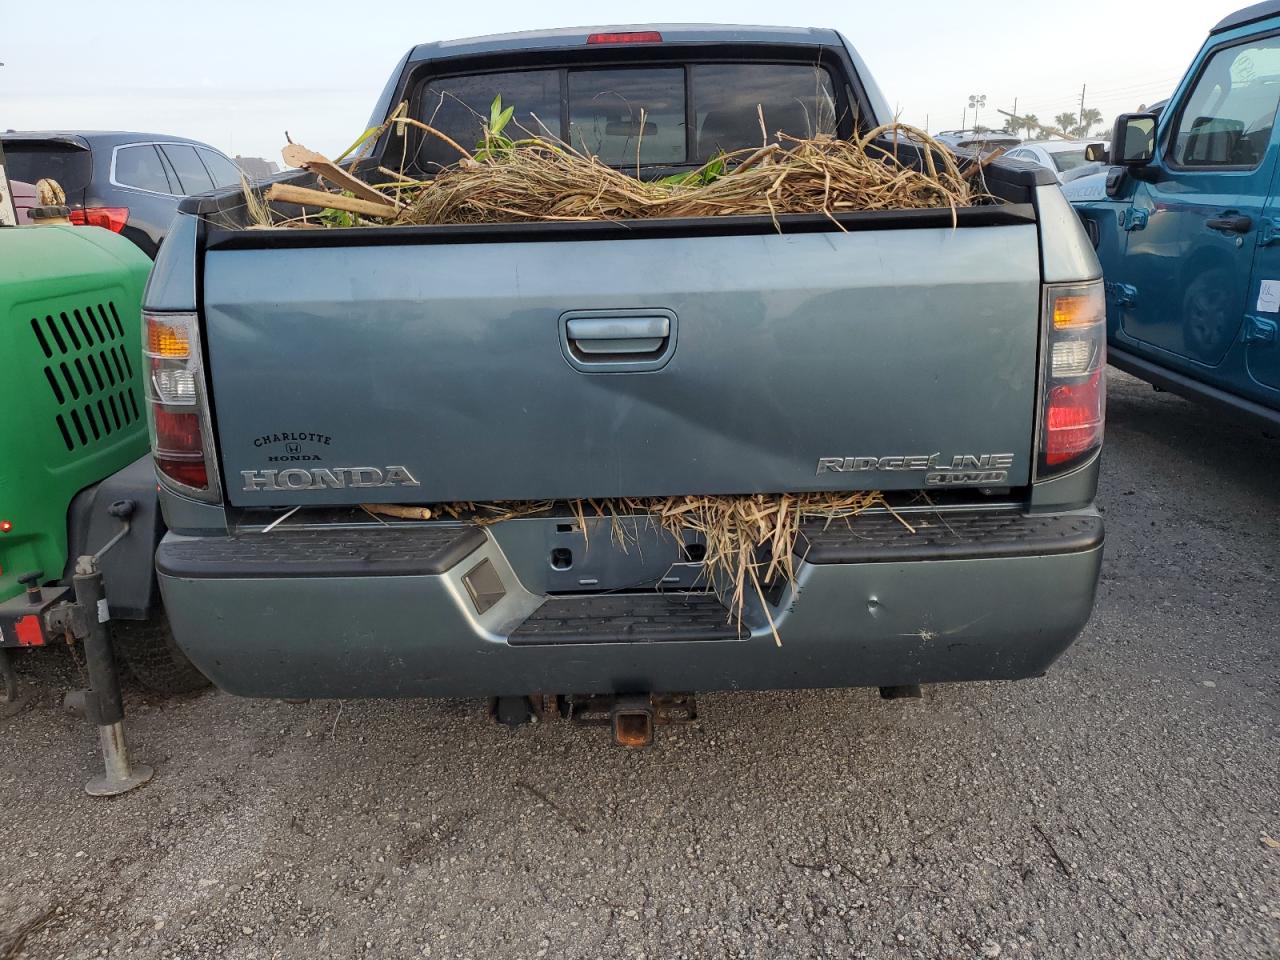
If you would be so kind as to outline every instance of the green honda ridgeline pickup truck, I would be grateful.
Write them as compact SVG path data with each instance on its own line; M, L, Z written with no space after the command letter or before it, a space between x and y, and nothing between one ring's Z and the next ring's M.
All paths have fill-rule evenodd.
M168 532L156 553L159 578L179 646L222 689L252 697L511 697L850 686L1024 678L1043 674L1091 616L1104 536L1094 499L1103 426L1104 308L1098 260L1051 174L1033 165L998 160L985 169L986 186L1002 203L963 209L821 215L592 223L253 230L237 190L187 199L159 255L145 298L154 452ZM771 127L802 136L823 122L846 138L890 119L889 107L853 48L833 30L667 25L553 31L418 45L397 66L372 116L378 125L400 102L463 145L478 140L478 118L499 93L526 127L539 125L644 178L690 169L719 152L760 144L759 104ZM896 513L872 512L845 523L807 525L797 549L797 579L747 603L741 628L701 573L702 545L639 523L640 542L618 547L605 520L580 521L567 508L489 525L375 518L358 505L857 490L882 490ZM440 141L407 129L385 133L365 162L427 176L452 159Z

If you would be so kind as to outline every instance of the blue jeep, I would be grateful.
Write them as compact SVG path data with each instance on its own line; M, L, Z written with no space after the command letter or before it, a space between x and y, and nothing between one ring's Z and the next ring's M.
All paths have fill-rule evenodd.
M1275 182L1280 146L1274 120L1280 100L1280 1L1272 0L1237 11L1216 26L1171 99L1159 113L1127 114L1117 118L1108 169L1065 185L1063 190L1084 221L1104 269L1110 363L1162 388L1229 407L1274 428L1280 424L1280 188Z

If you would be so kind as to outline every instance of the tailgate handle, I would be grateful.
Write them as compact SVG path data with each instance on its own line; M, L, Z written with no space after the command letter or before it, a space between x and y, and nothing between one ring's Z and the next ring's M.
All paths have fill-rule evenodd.
M676 345L677 321L674 312L661 308L638 308L619 310L580 310L562 314L559 322L561 346L566 359L576 370L588 373L625 373L658 370L670 360Z
M670 319L664 316L644 317L575 318L567 321L568 336L573 346L583 354L593 355L640 354L659 351L670 332Z

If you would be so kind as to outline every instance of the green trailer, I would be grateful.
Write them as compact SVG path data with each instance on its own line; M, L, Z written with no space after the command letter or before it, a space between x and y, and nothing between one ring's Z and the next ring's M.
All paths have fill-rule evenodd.
M143 683L166 692L188 691L206 682L174 646L155 583L153 552L164 530L158 507L148 439L144 395L145 359L140 341L140 298L152 262L133 244L105 229L64 226L0 226L0 354L5 360L0 383L0 573L0 659L7 664L12 648L39 647L60 639L51 610L68 597L75 558L94 553L123 528L122 511L129 531L101 561L109 615L118 653ZM6 686L13 688L13 671L6 668Z

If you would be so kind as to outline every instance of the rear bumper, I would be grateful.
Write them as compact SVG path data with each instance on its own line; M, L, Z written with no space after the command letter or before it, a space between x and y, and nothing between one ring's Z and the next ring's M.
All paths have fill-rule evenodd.
M222 689L255 697L469 697L547 693L659 692L867 686L1023 678L1042 674L1079 634L1091 613L1102 554L1102 521L1092 510L1045 518L1007 513L933 527L933 536L877 539L874 522L830 541L813 531L808 557L797 564L798 584L771 610L782 646L762 620L740 633L714 615L715 599L677 594L554 598L527 590L512 564L518 551L491 530L437 528L427 543L405 528L311 535L189 538L168 534L156 556L160 582L177 641L194 663ZM484 562L501 583L501 597L475 573ZM342 538L341 556L330 556L334 535Z

